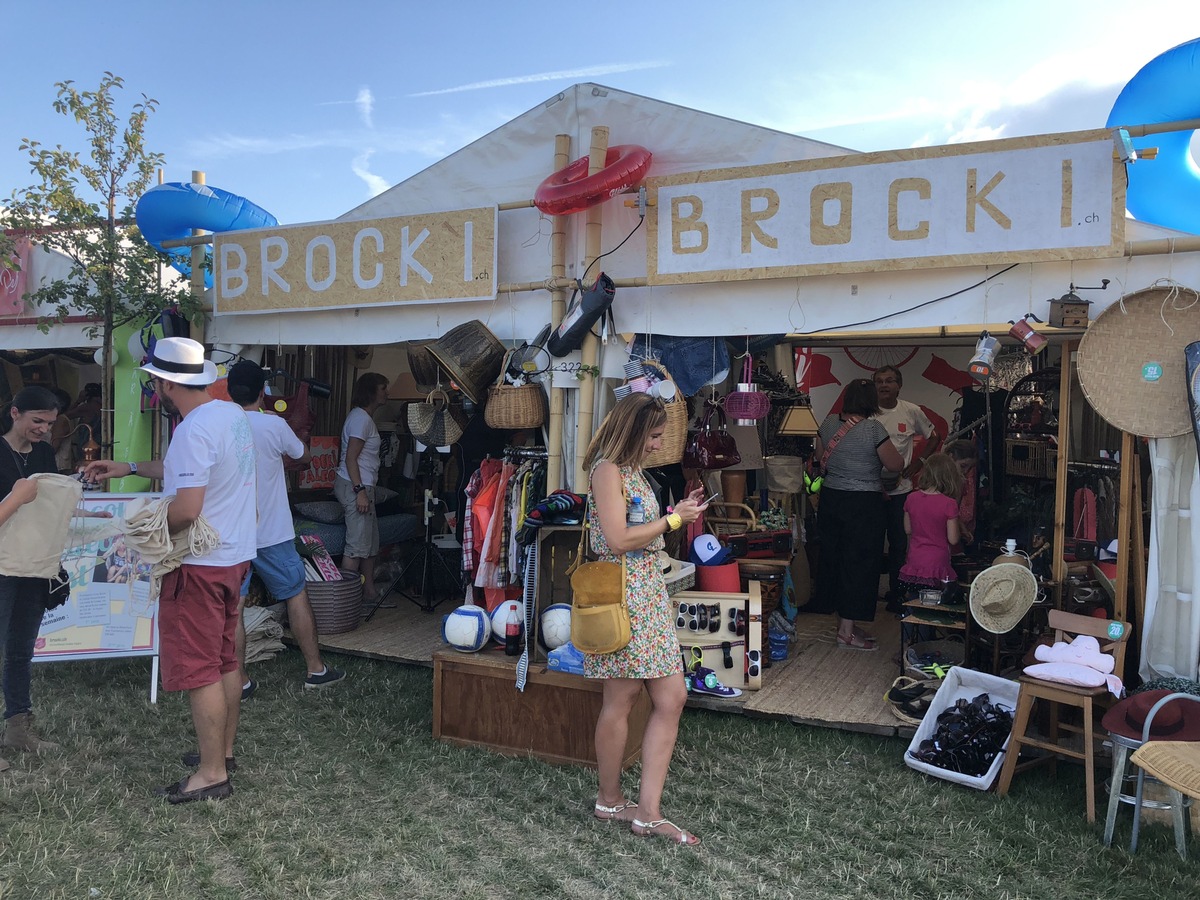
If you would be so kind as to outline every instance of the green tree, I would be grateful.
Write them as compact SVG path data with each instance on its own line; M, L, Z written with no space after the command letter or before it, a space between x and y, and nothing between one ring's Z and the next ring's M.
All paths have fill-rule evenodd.
M69 277L43 286L26 296L35 305L55 310L38 324L45 332L71 314L86 314L94 323L88 330L89 337L103 337L103 426L100 441L107 453L111 447L113 330L123 325L153 320L165 309L177 306L192 320L200 310L183 283L163 283L161 263L164 258L146 243L135 223L134 208L138 199L152 184L164 157L147 149L143 138L149 117L157 110L157 102L143 94L123 117L117 102L124 80L106 71L95 91L78 91L71 80L58 83L54 111L73 119L86 135L88 149L85 155L23 137L19 149L27 153L35 183L13 194L7 224L12 230L29 234L39 245L65 254L72 262Z

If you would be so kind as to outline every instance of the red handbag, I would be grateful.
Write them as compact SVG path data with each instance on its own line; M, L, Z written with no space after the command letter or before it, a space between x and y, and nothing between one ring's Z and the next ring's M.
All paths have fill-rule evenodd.
M741 463L741 457L734 438L728 433L726 413L720 403L710 400L706 401L704 414L697 421L697 430L691 434L685 447L682 462L683 467L701 470L715 470L729 467ZM719 425L714 428L712 422L714 411L718 416Z

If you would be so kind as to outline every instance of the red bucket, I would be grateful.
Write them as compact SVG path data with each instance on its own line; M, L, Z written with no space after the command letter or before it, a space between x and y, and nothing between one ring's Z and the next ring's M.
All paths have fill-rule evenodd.
M696 565L696 590L708 592L735 593L740 592L740 579L738 562L734 561L726 564L714 566Z

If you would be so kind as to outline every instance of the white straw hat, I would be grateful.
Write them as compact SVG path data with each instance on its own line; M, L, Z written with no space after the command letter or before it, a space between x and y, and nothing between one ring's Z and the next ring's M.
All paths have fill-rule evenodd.
M972 582L969 598L970 610L976 622L987 631L998 634L1006 633L1017 625L1036 600L1038 586L1036 578L1025 565L1014 563L1001 563L992 566L980 573Z
M217 380L217 370L214 363L204 358L204 348L202 344L189 338L167 337L157 340L149 360L140 370L174 383L192 386L208 386Z

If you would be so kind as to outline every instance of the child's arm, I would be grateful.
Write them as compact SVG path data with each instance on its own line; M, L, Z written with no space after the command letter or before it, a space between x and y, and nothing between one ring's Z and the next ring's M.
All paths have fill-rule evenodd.
M912 531L911 524L910 513L906 510L903 518L904 530L906 534L911 536Z
M946 526L947 530L947 539L950 546L952 547L959 542L961 535L960 523L958 518L954 517L947 520Z

